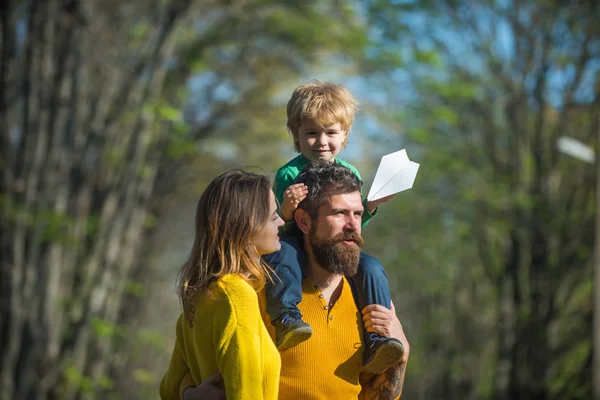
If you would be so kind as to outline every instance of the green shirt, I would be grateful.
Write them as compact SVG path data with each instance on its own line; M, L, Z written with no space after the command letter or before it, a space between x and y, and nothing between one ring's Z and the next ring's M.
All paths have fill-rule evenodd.
M275 195L279 203L282 204L284 192L293 182L303 169L303 168L311 161L301 154L281 167L277 172L275 177L274 188ZM362 226L365 227L373 216L377 215L377 209L371 214L366 207L367 201L366 197L363 201L364 211L362 218ZM348 168L362 181L361 177L357 169L352 165L340 159L336 158L333 161Z

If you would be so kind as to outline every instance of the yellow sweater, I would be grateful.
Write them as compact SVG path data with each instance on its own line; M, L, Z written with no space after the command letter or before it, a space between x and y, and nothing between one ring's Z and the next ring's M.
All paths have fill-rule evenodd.
M175 346L169 367L160 385L160 395L162 400L180 400L181 390L188 385L199 384L204 379L220 371L224 380L226 396L228 400L244 399L269 400L277 399L279 381L280 361L279 354L262 320L257 294L251 286L240 275L226 275L213 286L212 298L202 293L197 296L194 326L191 329L182 314L176 324L177 333Z
M286 400L335 400L357 399L361 390L359 382L359 373L363 363L363 351L362 340L363 330L362 317L358 311L348 282L344 278L341 296L330 310L319 288L312 280L306 278L303 282L303 291L302 300L298 305L304 321L311 325L314 335L308 340L281 353L281 361L282 365L279 388L279 400Z

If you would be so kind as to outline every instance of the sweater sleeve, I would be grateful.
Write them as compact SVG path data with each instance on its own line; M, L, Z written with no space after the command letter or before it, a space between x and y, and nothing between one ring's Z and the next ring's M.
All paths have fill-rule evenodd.
M195 383L192 376L190 372L188 372L185 376L180 385L179 392L179 399L183 399L183 390L189 386L195 386Z
M257 295L249 285L238 285L229 286L227 290L231 309L235 324L230 334L221 343L217 352L217 360L218 368L223 377L227 400L255 399L259 400L264 398L263 385L263 368L262 364L263 354L258 323L262 324L262 320Z
M182 315L177 322L176 329L176 341L168 369L163 378L160 385L160 396L162 400L180 400L182 391L181 387L184 381L189 382L186 378L189 374L191 377L190 372L180 347L182 339L181 325L183 322Z
M364 210L361 221L362 228L366 227L369 223L372 218L377 215L377 208L371 213L368 211L367 206L368 200L366 196L363 200L362 205L363 203ZM348 164L350 168L354 173L361 181L362 183L362 179L361 176L359 172L355 167L350 164Z
M255 399L259 400L264 398L261 360L262 355L260 343L260 339L255 329L251 329L242 325L238 325L230 339L225 345L218 360L219 370L222 373L225 387L226 397L229 400Z
M367 203L368 201L366 197L365 197L363 201L364 212L363 213L361 221L361 224L363 228L367 226L372 218L377 215L377 208L372 212L374 213L370 213L367 208Z

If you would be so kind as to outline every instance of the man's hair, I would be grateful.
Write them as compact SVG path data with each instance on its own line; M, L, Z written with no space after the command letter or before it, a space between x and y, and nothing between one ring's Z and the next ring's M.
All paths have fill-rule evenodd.
M358 109L358 104L350 92L341 86L336 84L314 80L306 84L299 86L294 90L290 99L287 104L287 128L292 135L294 140L295 150L301 152L298 140L298 130L301 125L306 122L314 123L320 126L326 127L340 122L341 127L348 135L354 120L355 114Z
M308 189L308 194L298 207L307 211L312 219L316 218L320 206L325 203L328 198L333 195L350 193L361 190L363 182L348 168L336 163L330 163L323 161L316 161L308 164L295 179L293 183L302 183L306 185Z

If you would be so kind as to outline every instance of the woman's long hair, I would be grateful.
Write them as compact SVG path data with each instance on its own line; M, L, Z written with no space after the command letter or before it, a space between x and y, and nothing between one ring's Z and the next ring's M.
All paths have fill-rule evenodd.
M221 174L210 183L200 198L197 207L195 221L196 229L194 243L189 258L182 266L178 278L178 293L180 297L185 317L189 325L193 327L196 295L199 291L209 292L211 283L228 274L239 274L248 278L248 280L257 291L263 288L267 277L270 279L271 269L261 259L256 249L251 243L252 238L265 224L270 216L270 201L271 185L269 179L263 175L250 173L240 170L233 170Z

